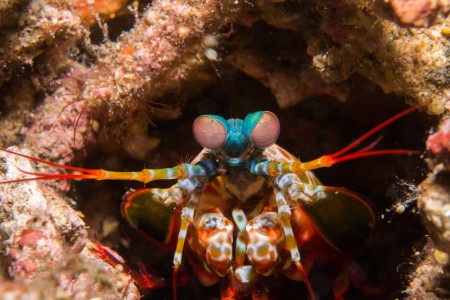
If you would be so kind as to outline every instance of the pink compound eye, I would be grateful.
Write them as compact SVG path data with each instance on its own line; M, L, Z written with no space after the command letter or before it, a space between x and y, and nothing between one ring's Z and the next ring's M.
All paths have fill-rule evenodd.
M210 115L202 115L195 120L193 124L193 133L194 137L198 144L205 148L211 149L215 149L219 148L224 145L227 137L227 132L226 121L222 117Z
M267 111L265 111L260 119L253 129L251 133L251 139L254 145L259 148L265 148L270 146L276 142L279 136L280 132L280 124L278 119L274 113Z

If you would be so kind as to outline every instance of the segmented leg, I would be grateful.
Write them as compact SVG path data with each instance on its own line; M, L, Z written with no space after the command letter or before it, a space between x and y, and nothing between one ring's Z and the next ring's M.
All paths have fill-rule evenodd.
M232 212L233 219L239 231L238 232L236 240L235 260L237 264L237 265L241 266L244 265L245 261L246 243L246 230L247 219L245 214L243 210L239 208L235 208Z
M315 295L306 273L306 272L301 263L301 259L297 244L295 239L290 221L291 215L291 210L286 199L288 196L284 191L284 187L289 184L290 180L292 180L292 176L279 176L274 180L273 184L276 200L278 208L278 214L281 225L282 225L286 241L286 247L290 252L292 260L302 275L306 286L310 295L313 300L316 300Z
M102 246L98 241L95 245L94 243L88 245L90 251L96 254L98 257L118 271L129 275L141 288L146 289L153 289L158 288L167 287L166 280L165 282L164 278L157 277L146 272L143 268L138 271L128 266L125 262L120 259L108 248L104 246ZM182 284L186 284L186 279L183 277Z
M174 299L176 299L177 283L177 278L178 270L181 264L182 260L182 253L187 233L188 226L193 222L193 219L195 208L198 202L199 196L203 190L204 184L199 182L197 179L193 179L187 182L193 183L192 184L193 189L190 193L189 200L186 205L182 210L181 219L181 224L178 236L178 240L175 253L173 262L174 266L173 277L173 285Z

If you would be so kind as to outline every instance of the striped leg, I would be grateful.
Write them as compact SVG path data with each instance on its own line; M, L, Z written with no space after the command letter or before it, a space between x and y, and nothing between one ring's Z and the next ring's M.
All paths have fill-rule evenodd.
M173 277L173 287L174 299L178 298L176 292L177 290L177 278L178 270L181 264L182 260L182 253L187 234L188 226L193 222L193 218L196 206L198 202L199 197L203 190L204 184L199 182L199 181L195 179L190 182L196 184L192 187L195 187L190 196L186 206L183 207L181 217L181 224L178 236L178 240L175 253L173 262L174 266Z
M285 236L287 249L290 251L292 260L302 275L303 278L309 293L312 299L315 300L315 295L308 278L306 272L303 267L300 261L301 259L297 244L295 239L290 221L291 215L291 210L286 200L288 196L284 191L283 187L293 178L289 177L278 176L273 183L277 206L278 206L278 214L281 225L282 225Z
M235 260L237 265L234 271L233 277L231 281L236 283L233 285L230 284L227 289L227 294L235 294L236 286L240 285L245 286L252 285L252 299L266 299L263 292L259 292L259 290L255 290L254 284L259 276L254 266L252 265L244 265L245 263L247 246L247 242L249 238L247 230L247 225L248 223L247 218L243 210L239 208L234 208L232 213L233 219L239 231L238 232L236 242L235 256Z
M245 230L247 222L247 219L243 210L239 208L235 208L232 213L233 219L239 231L238 232L236 241L235 258L236 263L240 266L244 265L245 261L246 241L246 232Z

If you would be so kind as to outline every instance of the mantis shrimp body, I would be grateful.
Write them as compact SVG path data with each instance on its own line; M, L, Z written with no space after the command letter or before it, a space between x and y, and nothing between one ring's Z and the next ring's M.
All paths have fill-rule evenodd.
M312 170L330 166L343 161L370 156L400 154L418 154L418 151L397 149L375 150L376 142L361 150L352 152L359 144L391 123L415 110L413 106L382 123L340 151L304 163L276 144L280 131L280 122L272 112L262 111L249 114L245 119L226 119L215 115L201 115L193 122L193 134L196 141L204 148L191 163L163 169L147 169L137 172L116 172L97 169L86 169L56 164L3 149L3 151L26 157L32 160L76 172L65 174L46 174L21 171L33 177L1 182L6 183L33 180L68 179L135 180L145 183L155 180L178 179L177 183L169 188L148 188L126 193L122 207L123 215L130 224L151 241L174 252L173 288L175 298L178 285L179 269L186 256L196 276L203 285L210 286L227 277L227 283L222 292L222 299L234 299L251 295L255 299L268 299L268 290L258 284L261 278L276 275L283 275L293 280L304 281L311 298L316 299L307 275L316 261L330 261L333 255L344 255L358 248L372 233L375 223L375 216L370 204L364 197L342 188L325 186L317 179ZM135 275L136 282L149 288L157 287L155 282L144 281L140 275ZM114 265L113 259L100 249L107 260ZM336 290L334 295L339 298L343 292Z

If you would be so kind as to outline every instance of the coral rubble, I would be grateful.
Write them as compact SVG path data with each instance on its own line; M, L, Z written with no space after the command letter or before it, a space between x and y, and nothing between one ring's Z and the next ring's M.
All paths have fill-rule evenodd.
M2 220L0 227L0 233L5 257L1 260L10 262L8 269L4 264L2 273L14 279L14 283L5 281L0 283L3 299L11 298L34 299L56 299L61 297L73 299L86 299L96 297L112 299L139 299L139 294L135 286L126 275L115 270L100 259L88 249L87 245L94 243L87 239L86 228L78 213L60 196L51 189L34 182L17 185L1 185L0 190L0 216ZM31 170L30 161L1 153L1 160L6 162L2 171L2 180L7 175L14 176L21 172L17 168Z

